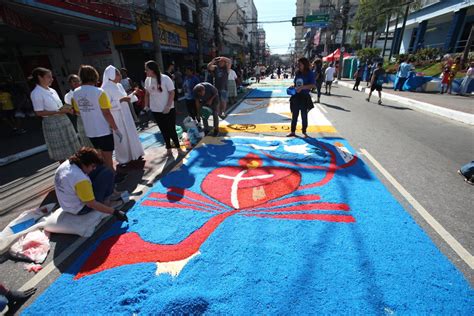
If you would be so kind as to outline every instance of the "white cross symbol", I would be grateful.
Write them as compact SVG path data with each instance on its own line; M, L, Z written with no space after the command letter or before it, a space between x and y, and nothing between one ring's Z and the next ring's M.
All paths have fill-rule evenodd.
M265 179L273 177L275 175L271 174L264 175L249 177L242 177L250 170L244 170L240 172L234 177L229 176L220 174L216 176L221 178L233 180L231 188L231 201L232 205L235 209L239 209L238 192L238 186L240 182L246 180Z

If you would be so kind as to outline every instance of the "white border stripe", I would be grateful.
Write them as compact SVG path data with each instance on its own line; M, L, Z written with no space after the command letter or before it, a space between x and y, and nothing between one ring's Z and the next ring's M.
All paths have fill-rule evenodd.
M471 269L474 269L474 257L429 213L407 190L371 155L364 148L359 149L362 153L382 174L400 193L423 218L438 234L459 256Z
M326 114L329 112L321 105L322 104L317 103L318 108L323 112Z

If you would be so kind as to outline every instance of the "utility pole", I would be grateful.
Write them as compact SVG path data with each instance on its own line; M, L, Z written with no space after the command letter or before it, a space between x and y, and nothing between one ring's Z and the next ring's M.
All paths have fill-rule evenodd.
M156 10L156 0L148 0L148 5L151 23L151 27L152 33L153 43L155 59L159 66L161 71L164 71L164 68L161 48L159 23Z
M197 31L196 29L197 34L198 46L198 70L203 64L203 40L202 36L203 32L202 27L202 8L200 4L200 0L194 0L194 1L196 9L197 22L196 20L197 26Z
M220 33L220 26L218 14L217 9L217 0L213 0L214 21L214 38L216 49L216 56L219 56L220 40L219 31Z
M343 61L345 49L346 34L348 23L348 16L350 8L350 2L349 0L345 0L342 6L341 11L343 19L343 30L341 44L340 51L339 66L338 73L337 77L340 81L342 77L343 67Z

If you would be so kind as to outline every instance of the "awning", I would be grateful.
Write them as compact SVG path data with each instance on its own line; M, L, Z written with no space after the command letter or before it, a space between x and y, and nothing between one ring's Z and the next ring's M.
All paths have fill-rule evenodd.
M330 54L325 57L323 57L323 61L328 62L333 62L339 60L340 58L341 53L339 48L334 51L334 52ZM343 55L344 59L346 57L350 57L351 55L347 53L344 53Z

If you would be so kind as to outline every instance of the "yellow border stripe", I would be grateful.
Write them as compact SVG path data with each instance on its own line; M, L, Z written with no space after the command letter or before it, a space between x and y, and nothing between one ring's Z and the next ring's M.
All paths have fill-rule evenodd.
M252 133L290 133L290 126L287 124L283 125L275 124L229 124L231 125L223 126L219 127L219 131L225 133L241 133L245 132ZM307 131L309 133L337 133L337 130L332 126L320 126L311 125L313 126L308 126ZM297 131L301 131L301 125L297 125Z

